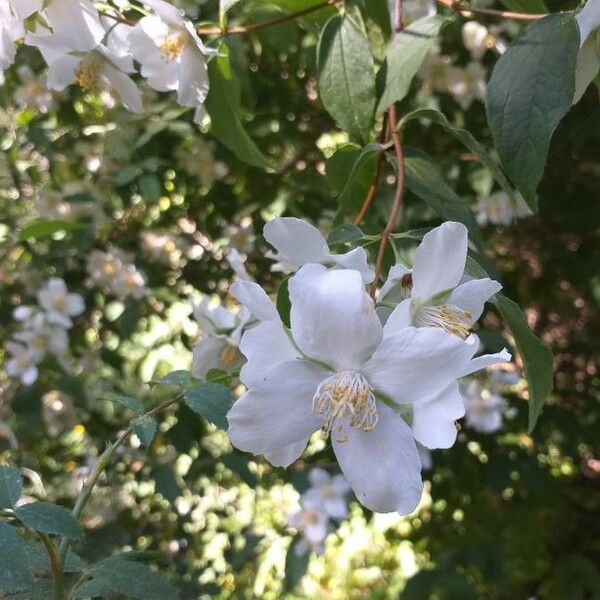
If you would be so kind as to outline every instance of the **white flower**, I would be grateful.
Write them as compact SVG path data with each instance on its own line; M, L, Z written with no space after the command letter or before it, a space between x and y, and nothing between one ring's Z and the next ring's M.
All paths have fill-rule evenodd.
M431 470L433 466L432 454L430 450L421 444L417 442L417 447L421 461L422 465L422 470L425 471Z
M38 379L38 373L37 362L39 362L37 357L27 346L9 341L4 345L11 356L6 364L6 372L9 377L18 377L23 385L31 385Z
M503 424L503 415L507 412L508 404L505 398L497 394L491 393L488 389L483 389L477 380L469 380L463 386L463 396L465 401L466 411L466 425L477 431L484 433L493 433L501 429Z
M485 96L486 84L486 70L479 62L470 62L465 68L461 67L453 66L448 69L447 78L447 90L463 110L468 110L474 100L483 100Z
M398 264L391 268L388 279L380 291L378 300L388 312L394 304L399 303L386 324L390 331L397 331L410 325L418 327L436 327L466 339L472 327L482 314L485 302L501 289L501 284L488 278L465 280L464 274L468 245L468 233L466 227L460 223L446 222L425 235L415 254L412 271L402 265ZM385 319L386 313L380 312Z
M14 93L14 100L21 107L39 110L40 113L45 113L54 108L54 100L51 92L47 91L47 83L45 75L36 75L28 65L21 65L17 70L17 74L21 83L16 89Z
M367 254L364 248L356 248L344 254L332 254L325 239L318 229L303 220L291 217L279 217L270 221L265 225L263 233L266 241L274 247L278 254L270 256L281 263L283 270L294 271L304 265L314 263L334 267L359 270L364 283L368 283L373 280L374 272L368 264Z
M129 296L139 299L145 297L148 293L145 274L129 261L129 257L120 249L111 247L107 252L93 250L88 258L86 267L89 277L88 283L100 287L107 293L113 294L122 299Z
M402 5L402 19L404 26L406 26L423 17L436 14L436 6L434 1L426 0L403 0ZM395 0L388 0L388 6L392 23L394 23L395 7Z
M49 279L37 294L38 302L45 312L49 323L55 324L68 329L73 325L71 317L79 315L85 310L85 305L82 296L76 293L69 293L65 283L63 279L54 277Z
M580 50L577 58L575 91L574 95L573 104L578 102L589 85L595 78L600 70L600 2L597 0L588 0L583 9L577 14L575 18L579 28L580 36Z
M489 32L487 28L476 21L468 21L463 24L462 31L462 38L466 49L470 52L472 57L477 60L482 58L486 51L494 46L494 37Z
M296 544L294 550L297 555L301 555L311 551L320 554L324 551L324 543L327 537L329 529L328 524L328 517L325 512L312 505L303 505L300 509L288 517L288 525L300 531L302 535L302 539Z
M131 296L139 301L149 293L146 287L146 278L143 272L138 269L134 264L126 264L121 266L117 272L116 276L112 285L112 290L115 295L121 298Z
M336 519L342 519L346 518L348 513L346 501L346 497L351 488L344 477L339 474L331 476L323 469L314 466L309 472L308 477L311 487L302 494L302 499L306 506L315 506L319 507L330 517Z
M226 253L226 258L231 268L238 278L244 280L248 280L252 281L253 279L251 275L248 272L245 265L246 256L241 254L236 248L232 248Z
M253 222L251 217L244 217L239 224L228 224L223 233L224 236L227 240L228 246L236 249L240 252L246 254L252 251L255 245L255 238Z
M149 254L152 259L168 265L172 267L182 266L182 250L180 240L174 236L168 233L160 234L146 231L141 233L141 240L143 249Z
M330 435L333 448L343 473L360 502L374 511L410 513L417 506L421 495L421 462L414 438L432 448L448 442L448 429L453 429L457 403L464 410L456 379L500 358L495 355L471 360L479 345L474 335L465 340L434 327L392 329L382 326L372 300L366 292L359 272L347 269L328 270L322 265L310 264L303 267L289 281L291 308L291 331L287 331L277 316L275 308L258 285L251 282L236 282L231 291L262 322L243 334L239 347L247 359L239 375L248 391L238 399L228 414L230 439L241 450L263 455L275 466L288 466L301 455L311 434L322 427ZM413 407L413 432L400 413L409 412Z
M243 329L250 317L248 311L243 308L235 313L221 306L212 306L208 298L203 298L200 304L194 305L194 315L198 323L200 331L205 335L196 344L193 349L192 364L191 372L194 377L201 379L212 369L219 369L228 371L240 364L242 358L238 349Z
M65 330L60 327L54 326L48 323L44 313L37 313L32 320L26 323L23 330L17 332L13 335L14 339L26 345L33 356L40 361L48 352L58 357L64 356L68 349L69 343L68 336Z
M57 436L74 427L79 421L76 409L70 396L58 390L53 390L46 393L42 396L42 417L51 436Z
M197 34L192 23L184 19L178 9L162 0L143 0L154 11L155 15L143 17L130 32L129 39L133 56L141 65L141 75L147 79L150 86L158 91L177 91L178 101L181 105L196 109L194 119L197 123L204 119L204 102L208 94L209 84L206 61L208 57L216 55L217 51L204 45Z
M474 207L477 222L481 227L488 223L496 225L511 225L516 218L523 218L534 215L523 199L519 197L516 206L507 193L501 190L491 194L486 198L481 199Z

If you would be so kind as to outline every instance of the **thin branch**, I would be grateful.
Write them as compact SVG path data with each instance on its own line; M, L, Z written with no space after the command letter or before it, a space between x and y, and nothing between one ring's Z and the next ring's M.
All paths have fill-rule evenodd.
M539 13L524 13L508 11L503 11L460 4L457 0L436 0L437 3L444 6L457 13L470 13L491 16L506 19L510 19L528 21L532 21L540 19L548 15L547 14Z
M220 35L241 34L278 25L285 22L298 18L305 15L339 3L344 0L327 0L298 11L280 16L275 18L244 26L235 26L227 28L214 27L201 27L197 28L197 33L201 35Z
M40 532L36 532L43 544L47 552L50 563L50 570L52 575L54 592L54 600L64 600L65 596L65 590L62 561L57 548L47 534Z

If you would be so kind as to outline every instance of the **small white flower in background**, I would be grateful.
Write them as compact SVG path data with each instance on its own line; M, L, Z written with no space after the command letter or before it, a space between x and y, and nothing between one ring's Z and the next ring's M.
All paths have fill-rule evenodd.
M482 388L480 383L476 380L464 381L462 389L465 402L466 412L466 425L471 428L479 432L486 433L493 433L501 429L503 424L503 418L509 409L507 400L503 397L497 394L491 393L488 389Z
M402 5L402 17L403 25L406 26L423 17L436 14L436 5L434 0L403 0ZM394 0L388 0L388 6L392 23L394 23L395 4Z
M476 335L464 340L437 327L389 329L394 313L383 328L358 271L347 269L328 270L322 265L310 264L302 267L289 281L291 309L291 331L286 330L274 306L259 285L245 281L235 282L230 291L261 323L243 333L239 348L247 358L239 377L248 390L234 405L228 414L230 437L233 445L242 450L262 455L275 466L288 466L301 455L311 434L321 428L328 434L342 471L360 502L374 511L410 513L422 497L421 462L414 439L429 447L450 447L456 436L455 419L465 414L457 379L485 366L507 359L506 352L472 359L479 345ZM412 432L400 413L413 411ZM433 278L447 266L445 255L442 266L436 266Z
M180 266L185 262L182 259L183 253L181 241L174 235L167 233L159 234L146 231L140 235L143 250L144 249L152 259L164 264L166 264L174 268Z
M435 92L446 93L448 88L448 76L452 63L450 57L445 55L431 54L426 57L419 71L419 76L426 88Z
M511 225L515 219L528 217L534 214L521 197L520 197L515 205L507 193L500 190L489 195L488 197L480 199L478 203L474 205L477 223L482 227L488 223L495 225Z
M144 0L144 4L151 8L155 14L143 18L134 26L129 35L132 55L141 65L141 73L151 87L158 91L177 91L178 101L181 105L196 109L194 118L195 122L201 122L205 116L204 102L208 94L209 82L206 62L209 57L217 55L217 51L204 45L197 34L192 23L184 19L178 9L162 0Z
M228 224L224 230L223 235L227 240L228 246L237 250L241 253L246 254L254 250L255 244L255 236L253 222L251 217L244 217L239 224Z
M69 293L66 285L63 279L54 277L47 280L43 287L38 292L37 296L39 304L46 314L48 322L58 325L67 329L73 326L71 317L80 315L85 309L84 301L82 296L76 293Z
M31 385L38 379L38 371L37 364L39 361L38 356L34 353L27 346L9 341L4 345L9 354L9 358L6 364L6 372L9 377L19 378L23 385Z
M472 57L476 60L481 59L488 49L494 48L495 41L494 36L490 33L486 27L476 21L468 21L463 24L462 31L462 37L465 48L470 52Z
M483 100L485 96L486 86L486 70L479 62L471 62L465 67L452 66L448 69L447 78L447 91L464 111L469 109L474 100Z
M318 229L303 220L291 217L278 217L268 222L264 227L263 234L267 242L276 249L277 254L266 254L272 259L278 261L279 265L274 270L295 271L302 266L308 264L322 264L326 266L353 269L359 272L364 283L372 282L374 275L374 271L369 265L366 251L362 248L356 248L344 254L334 254L330 251L325 239Z
M40 360L48 353L60 358L65 355L69 346L68 336L65 330L60 326L49 324L45 313L37 313L32 319L24 324L24 329L13 334L13 338L19 342L27 346L32 355Z
M216 146L212 141L201 138L197 138L191 146L178 146L175 150L175 156L181 168L189 175L194 177L198 177L203 185L210 187L217 181L226 176L228 172L228 168L226 164L214 159L214 153Z
M247 257L243 255L235 248L231 248L227 253L225 257L234 273L239 279L252 281L253 279L246 269L245 262Z
M129 261L128 254L117 248L111 247L106 251L93 250L89 255L86 267L89 276L88 283L99 287L106 293L112 294L121 299L131 296L139 300L148 294L145 274Z
M312 551L318 554L322 554L324 550L324 543L329 532L329 526L328 515L318 507L313 505L309 502L308 504L302 504L299 510L288 516L288 525L296 529L302 534L302 538L295 546L294 551L296 555L302 555Z
M142 299L148 294L148 290L146 286L146 277L142 271L132 264L126 264L121 266L117 273L112 286L113 291L117 297L122 298L130 296L138 300Z
M578 102L589 85L596 77L600 70L600 2L597 0L588 0L583 9L575 17L580 33L580 50L577 58L575 90L573 104Z
M310 486L302 495L302 499L306 505L322 507L322 510L330 517L334 519L342 519L346 518L348 513L346 498L351 488L343 475L339 474L332 476L323 469L315 467L309 471L308 478Z
M436 327L466 339L472 327L482 314L486 302L501 289L501 284L488 278L466 280L464 272L468 248L468 231L462 223L446 222L425 235L415 254L412 271L400 264L392 266L387 280L379 293L378 302L392 305L382 307L389 311L394 304L399 303L387 321L386 326L390 332L398 331L407 326L426 327ZM380 315L387 316L380 310Z
M228 371L240 364L242 358L238 349L244 326L248 323L250 316L247 310L242 307L236 313L220 305L212 305L210 300L204 297L200 303L194 306L194 315L201 331L204 336L195 344L193 351L191 372L194 377L202 380L211 369L219 369Z
M20 85L16 89L14 93L14 99L17 104L22 107L37 110L41 113L44 114L53 109L55 104L52 93L47 88L47 79L45 75L36 75L28 65L20 65L17 70L17 74L20 81Z
M74 427L79 421L76 409L70 396L58 390L53 390L42 395L42 417L48 429L48 432L53 436L57 436Z

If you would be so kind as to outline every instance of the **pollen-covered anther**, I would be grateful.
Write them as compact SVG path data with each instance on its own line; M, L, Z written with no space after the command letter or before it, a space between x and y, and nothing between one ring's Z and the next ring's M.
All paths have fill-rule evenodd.
M450 305L442 305L438 306L425 306L420 308L415 316L416 324L420 326L438 327L448 332L456 335L464 339L468 337L471 329L470 322L473 316L472 312Z
M347 370L333 375L320 384L313 398L312 405L312 411L324 416L323 428L328 434L335 430L339 435L337 441L344 441L344 436L340 422L342 419L350 426L363 431L372 431L377 423L378 417L375 397L372 389L365 377L357 371Z
M173 33L168 35L160 45L159 47L163 54L171 61L177 59L181 54L186 42L186 36L182 33Z
M89 91L95 91L99 89L100 85L100 78L102 70L102 67L98 60L86 58L84 58L79 64L75 70L74 75L74 82L84 90Z

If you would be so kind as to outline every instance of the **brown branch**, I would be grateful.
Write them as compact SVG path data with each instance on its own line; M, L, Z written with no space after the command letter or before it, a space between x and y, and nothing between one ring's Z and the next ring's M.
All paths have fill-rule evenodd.
M547 16L547 14L537 13L523 13L490 9L460 4L457 0L436 0L437 3L444 6L457 13L471 13L484 15L507 19L530 21L537 20Z
M197 28L197 33L201 35L220 35L241 34L265 28L268 28L300 17L324 8L334 5L344 0L326 0L319 3L301 10L275 18L244 26L235 26L227 28L215 27L201 27Z

